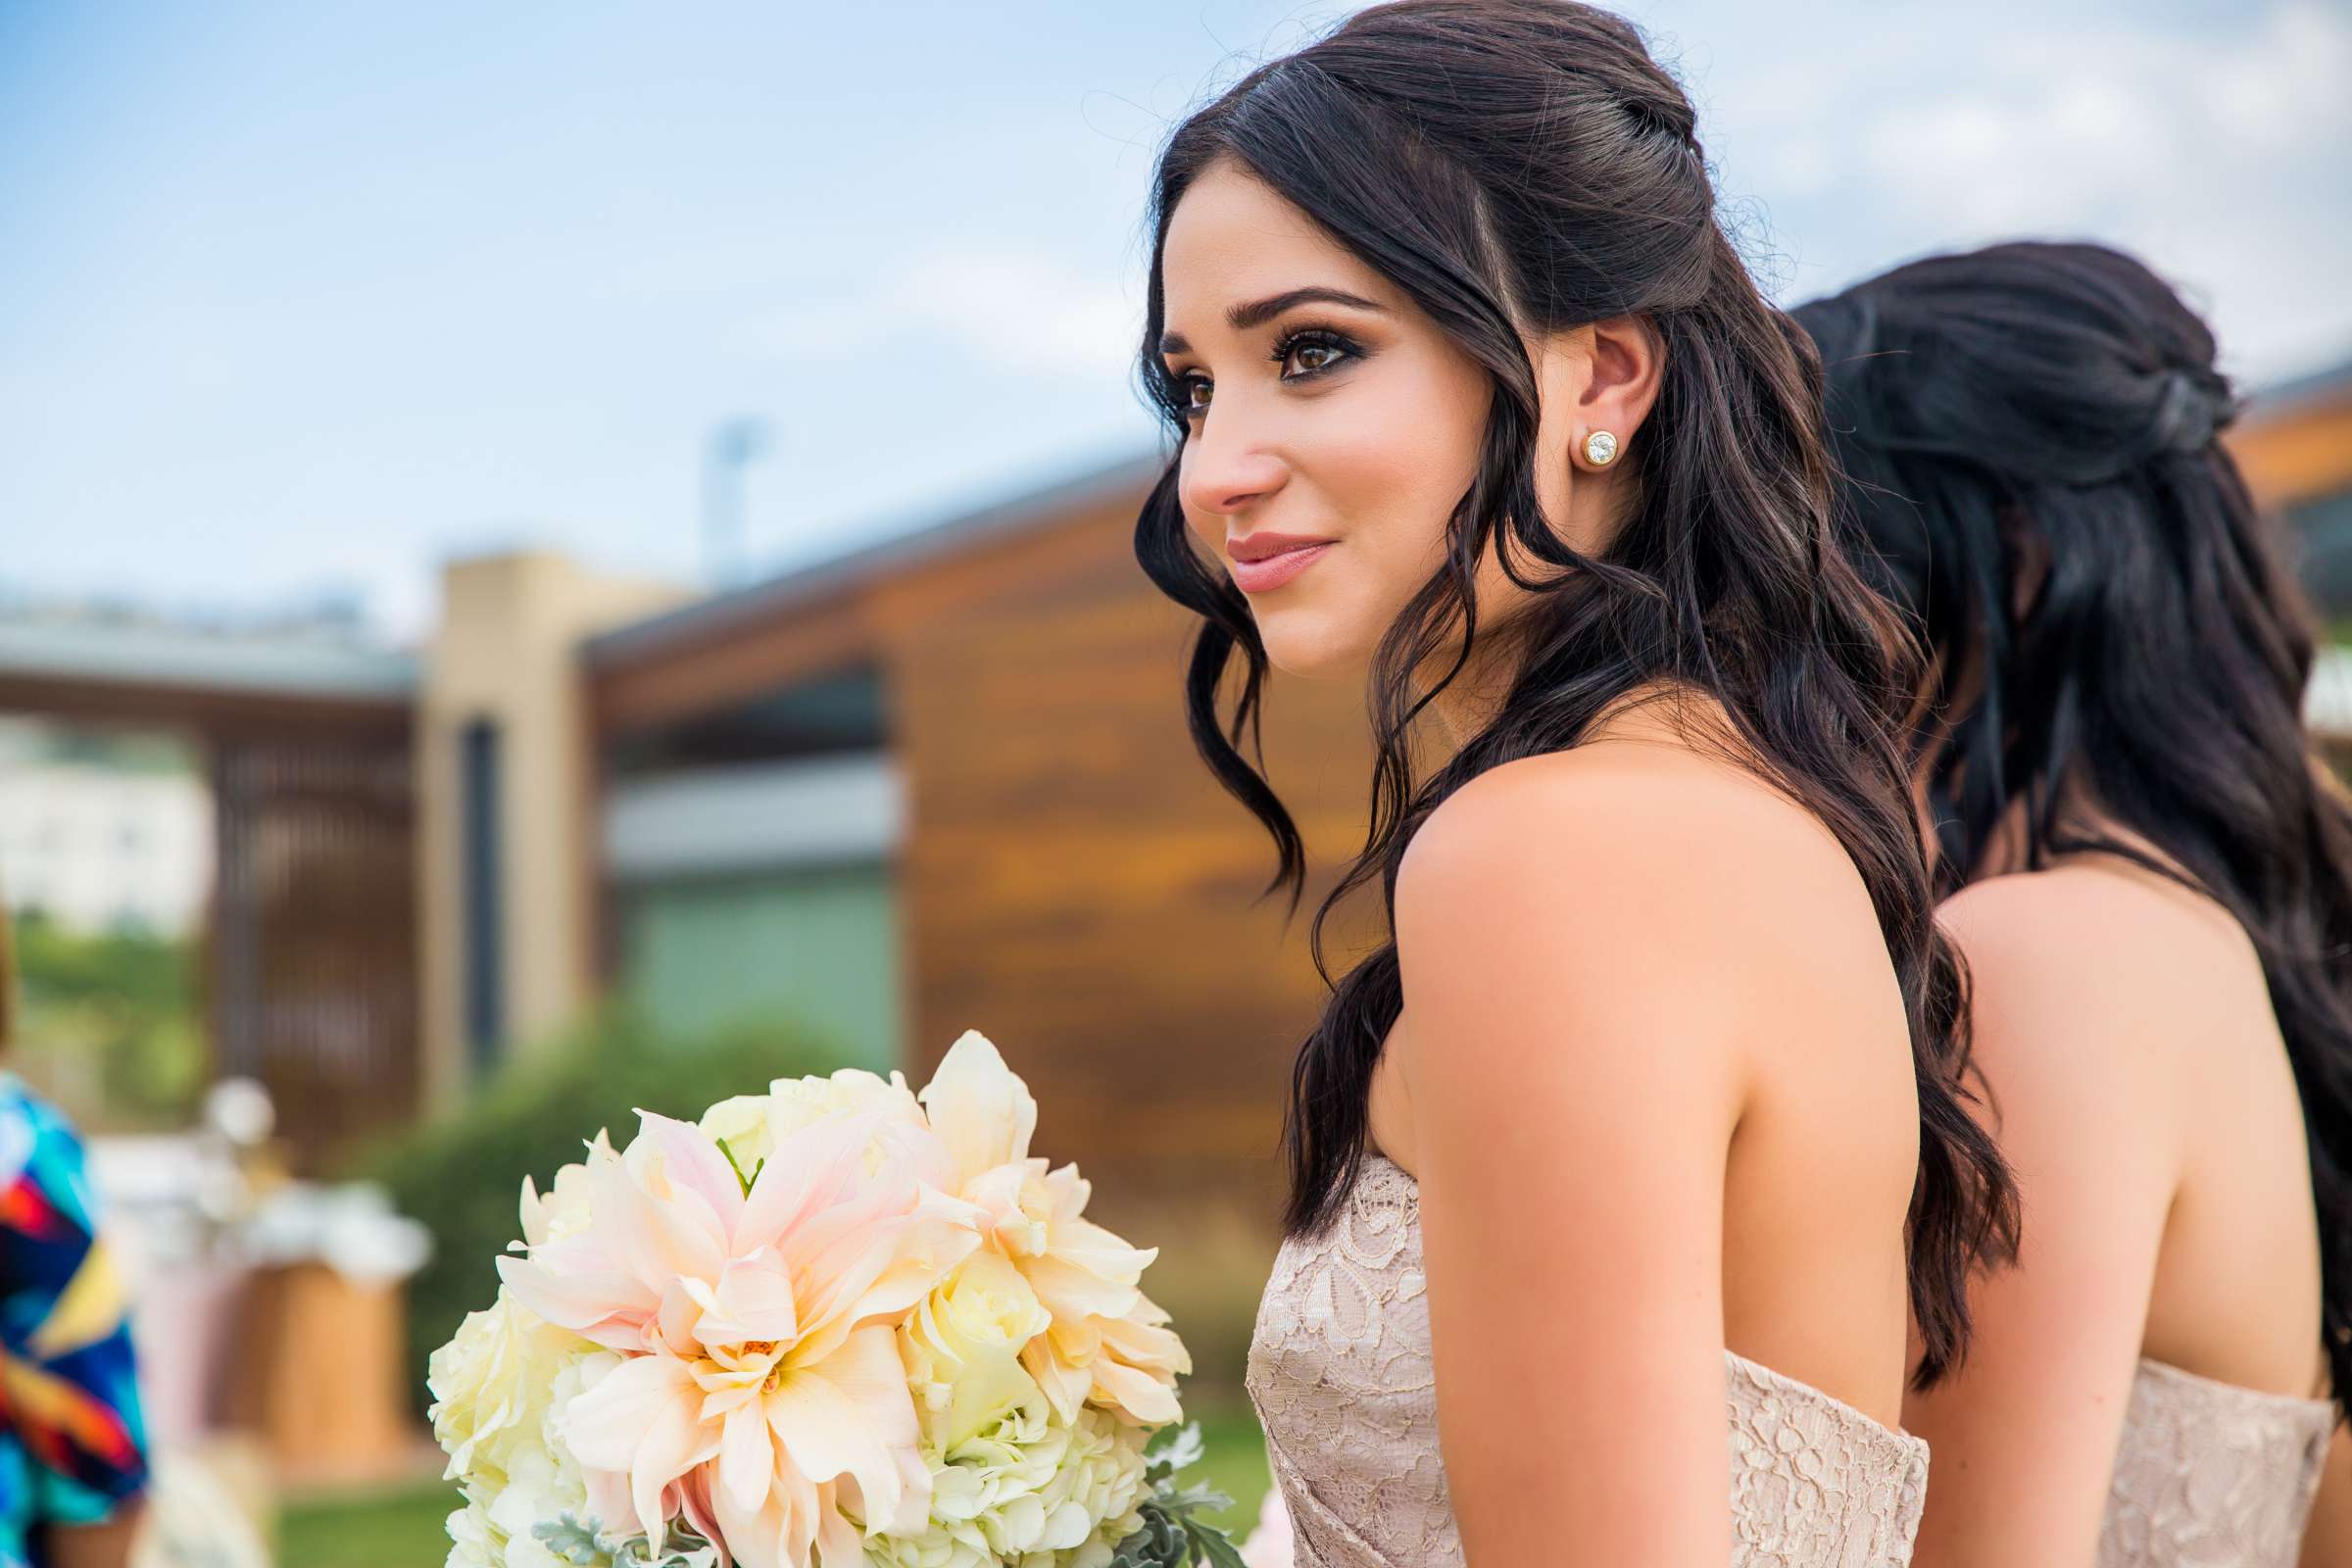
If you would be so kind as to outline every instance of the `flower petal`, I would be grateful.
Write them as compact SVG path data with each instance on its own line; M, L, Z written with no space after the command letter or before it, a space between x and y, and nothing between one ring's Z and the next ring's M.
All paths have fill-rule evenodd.
M545 1245L526 1259L503 1255L493 1261L501 1280L519 1303L542 1318L612 1349L632 1352L644 1349L644 1326L659 1306L659 1298L631 1273L607 1262L591 1238L582 1237Z
M698 1126L639 1109L641 1143L649 1141L660 1153L670 1180L700 1196L708 1203L723 1230L730 1228L745 1200L743 1185L712 1138Z
M1139 1425L1155 1426L1172 1423L1181 1418L1181 1407L1173 1390L1143 1371L1102 1356L1091 1364L1097 1403L1113 1403Z
M658 1290L682 1274L715 1280L726 1254L726 1226L699 1187L704 1178L691 1171L674 1170L659 1140L639 1142L617 1162L603 1168L602 1177L591 1189L595 1228L611 1237L613 1250L640 1279Z
M1056 1219L1051 1226L1051 1248L1054 1252L1097 1274L1133 1283L1158 1255L1158 1249L1137 1249L1115 1234L1088 1220L1072 1217Z
M1075 1421L1079 1409L1092 1395L1093 1379L1090 1370L1073 1364L1055 1350L1051 1334L1037 1337L1022 1351L1021 1360L1046 1396L1058 1417L1065 1425Z
M1019 1259L1020 1268L1040 1299L1064 1323L1092 1316L1123 1318L1133 1311L1144 1297L1133 1283L1107 1279L1063 1258L1057 1251L1049 1251L1046 1255Z
M764 1401L768 1420L798 1471L820 1484L847 1475L858 1484L868 1532L918 1530L928 1510L928 1484L910 1485L897 1462L896 1450L912 1448L919 1440L919 1428L893 1328L876 1324L852 1334L835 1354L814 1366L788 1370Z
M725 1487L718 1488L711 1500L720 1536L738 1568L807 1568L809 1550L817 1532L818 1489L797 1472L781 1471L760 1507L752 1510L738 1506Z
M871 1225L862 1233L846 1233L816 1258L807 1262L796 1284L804 1308L802 1339L787 1358L795 1366L816 1363L832 1355L852 1331L877 1318L896 1319L908 1311L983 1243L978 1230L961 1216L969 1210L961 1205L946 1214L918 1212Z
M918 1096L927 1112L931 1129L948 1149L959 1177L966 1180L994 1167L1026 1158L1037 1116L1037 1106L1022 1081L1008 1069L997 1048L978 1031L967 1031L950 1048L930 1081Z
M1176 1374L1189 1374L1193 1368L1191 1354L1176 1332L1164 1326L1165 1313L1145 1298L1150 1313L1118 1319L1098 1320L1094 1325L1099 1330L1105 1354L1113 1358L1153 1373L1168 1373L1170 1382Z
M780 1242L807 1217L843 1203L858 1201L870 1191L863 1155L883 1118L874 1113L857 1113L828 1118L781 1138L752 1187L732 1227L731 1246L738 1254Z
M657 1353L626 1360L574 1399L562 1418L564 1440L584 1468L627 1471L635 1521L659 1547L666 1518L661 1505L663 1490L716 1452L716 1439L699 1419L700 1393L687 1366L674 1357Z
M746 1400L727 1413L718 1457L718 1477L721 1488L737 1508L750 1512L762 1508L775 1478L776 1446L766 1419L758 1401Z
M696 1327L697 1336L706 1345L737 1344L747 1341L790 1342L799 1336L800 1330L790 1276L781 1261L764 1250L751 1257L738 1257L726 1263L718 1282L703 1298L704 1312Z

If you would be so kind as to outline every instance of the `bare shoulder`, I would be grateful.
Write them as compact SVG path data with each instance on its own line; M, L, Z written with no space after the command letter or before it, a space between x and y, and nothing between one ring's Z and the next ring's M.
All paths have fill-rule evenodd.
M1733 930L1792 916L1861 917L1876 940L1876 922L1858 872L1837 839L1814 814L1737 763L1678 746L1602 741L1504 763L1470 781L1438 807L1405 850L1396 895L1400 920L1412 905L1496 898L1556 903L1603 923L1630 906L1669 914L1676 928Z
M2017 1016L2031 1010L2092 1026L2082 1030L2084 1050L2114 1035L2116 1048L2141 1054L2152 1040L2144 1022L2171 1019L2193 1026L2213 1004L2232 1004L2261 976L2249 938L2222 908L2184 890L2093 863L2074 863L2050 869L1993 877L1972 884L1940 906L1936 916L1967 959L1979 1012ZM2196 1031L2157 1029L2156 1037Z
M1966 888L1940 906L1936 918L1958 947L1969 973L1972 1056L1992 1079L1997 1121L2014 1137L2021 1118L2061 1120L2087 1138L2092 1128L2140 1129L2157 1124L2195 1054L2230 1037L2222 1023L2239 1003L2260 1009L2260 974L2244 937L2219 910L2184 907L2185 895L2157 890L2133 878L2087 865L1991 877Z
M1396 937L1406 996L1405 1065L1417 1101L1425 1087L1411 1065L1423 1042L1457 1066L1504 1036L1488 1021L1477 1026L1478 1043L1433 1039L1423 1001L1479 987L1500 1007L1545 1015L1552 1048L1572 1052L1630 1039L1678 1042L1658 1071L1703 1074L1741 1101L1765 1078L1877 1059L1887 1034L1904 1030L1903 999L1867 888L1840 844L1816 817L1736 764L1678 748L1601 743L1502 764L1467 784L1434 810L1407 849L1395 895ZM1908 1091L1907 1061L1889 1082Z
M1764 783L1705 755L1597 745L1504 764L1469 783L1436 809L1409 846L1395 893L1395 933L1403 1004L1395 1037L1414 1168L1433 1192L1466 1192L1481 1180L1552 1181L1563 1198L1606 1191L1624 1215L1687 1239L1704 1238L1718 1344L1724 1226L1735 1141L1747 1126L1739 1193L1816 1196L1830 1176L1855 1184L1839 1200L1887 1185L1897 1217L1912 1183L1915 1112L1904 996L1862 878L1827 827Z

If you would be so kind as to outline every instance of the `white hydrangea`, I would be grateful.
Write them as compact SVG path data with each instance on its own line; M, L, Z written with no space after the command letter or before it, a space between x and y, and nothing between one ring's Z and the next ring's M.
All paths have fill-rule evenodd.
M1105 1568L1116 1543L1142 1526L1136 1506L1145 1493L1144 1432L1094 1406L1079 1410L1074 1424L1063 1423L1041 1395L1010 1407L993 1425L943 1452L923 1445L934 1486L931 1521L920 1536L871 1538L865 1543L868 1568Z
M1087 1541L1067 1558L1064 1568L1106 1568L1116 1544L1142 1527L1143 1518L1137 1506L1147 1493L1145 1448L1150 1433L1103 1410L1090 1406L1081 1409L1071 1435L1071 1442L1042 1498L1050 1511L1073 1506L1098 1525Z
M556 1415L618 1362L618 1356L521 1308L502 1288L490 1308L469 1314L452 1341L432 1353L427 1383L436 1399L428 1411L436 1437L452 1456L445 1476L460 1483L468 1504L449 1517L453 1547L446 1568L564 1568L564 1564L533 1533L538 1524L585 1515L588 1494L580 1468L557 1434Z
M480 1504L469 1501L466 1506L451 1513L446 1520L446 1530L453 1544L444 1568L502 1568L494 1556L486 1513Z

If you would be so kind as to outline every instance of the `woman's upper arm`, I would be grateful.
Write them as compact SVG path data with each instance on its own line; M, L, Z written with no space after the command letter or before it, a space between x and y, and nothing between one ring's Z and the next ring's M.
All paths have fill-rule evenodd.
M2319 1491L2302 1548L2301 1568L2338 1568L2352 1560L2352 1429L2339 1423L2331 1436Z
M1411 1099L1442 1440L1453 1504L1470 1563L1591 1562L1719 1568L1729 1549L1721 1271L1722 1198L1727 1147L1742 1102L1741 965L1721 937L1721 868L1678 865L1678 823L1642 831L1638 799L1564 799L1556 778L1521 784L1490 773L1452 798L1417 835L1396 894L1404 1003L1400 1053Z
M2146 1054L2151 1042L2130 1025L2129 977L2084 955L2087 909L2018 878L1984 884L1948 904L1944 917L1971 968L1973 1055L1992 1094L1991 1125L2020 1184L2025 1234L2018 1265L1982 1280L1972 1294L1975 1333L1964 1364L1942 1384L1906 1401L1905 1424L1932 1446L1931 1487L1915 1558L1921 1568L2089 1561L2096 1550L2120 1434L2139 1357L2149 1294L2177 1178L2177 1147Z

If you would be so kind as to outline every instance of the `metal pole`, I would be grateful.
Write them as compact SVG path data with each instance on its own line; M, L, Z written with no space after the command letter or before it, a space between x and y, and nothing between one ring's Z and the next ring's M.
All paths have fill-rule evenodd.
M712 426L706 444L703 467L703 517L706 572L714 587L723 589L740 583L746 574L747 561L742 469L766 452L769 442L768 428L761 420L738 416Z

